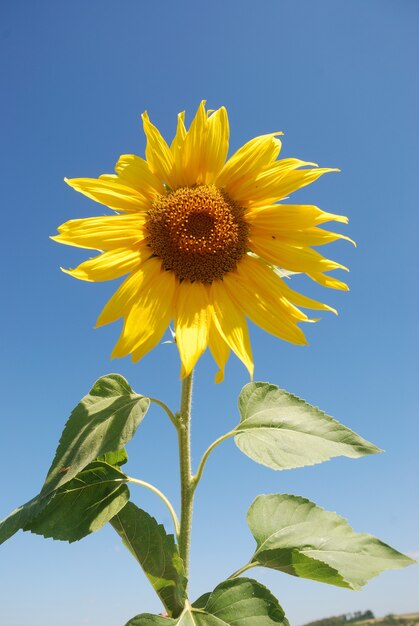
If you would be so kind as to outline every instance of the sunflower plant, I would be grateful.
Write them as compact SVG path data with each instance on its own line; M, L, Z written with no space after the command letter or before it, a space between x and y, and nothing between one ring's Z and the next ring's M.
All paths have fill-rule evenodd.
M376 446L297 396L266 382L252 382L254 368L246 318L276 337L298 345L307 343L300 323L315 321L300 309L335 311L329 306L301 294L290 287L292 274L302 273L326 288L346 290L348 286L328 272L347 268L312 249L347 236L321 228L325 222L348 222L346 217L326 212L315 206L283 203L289 195L333 170L294 158L278 159L281 148L280 132L253 138L228 159L229 125L225 107L209 112L202 101L188 130L183 113L178 114L176 135L169 146L145 112L142 116L146 141L145 159L130 154L119 157L114 174L65 180L73 188L114 212L105 216L71 220L59 227L56 242L100 252L66 273L83 281L105 281L126 276L98 317L97 327L122 319L122 331L111 356L130 356L135 363L160 343L171 322L180 360L181 396L178 410L172 410L161 400L136 393L122 376L111 374L100 378L76 407L67 422L41 492L0 523L0 543L21 529L68 542L78 541L109 522L143 570L162 603L162 614L139 613L125 626L270 626L289 623L280 604L267 588L246 574L252 568L265 567L312 580L356 590L383 570L405 567L414 561L369 534L354 532L346 520L301 496L280 493L258 496L249 508L247 521L256 543L255 550L229 578L196 600L188 597L191 527L195 494L212 450L230 437L249 458L276 471L316 464L338 456L356 458L381 451ZM193 369L208 346L217 366L215 382L221 383L230 350L242 361L252 380L241 390L238 401L239 419L236 426L209 446L197 467L192 469L190 434ZM128 458L125 449L153 402L165 412L178 434L181 506L180 516L168 498L154 485L128 475L123 467ZM167 505L173 524L173 535L130 499L129 484L138 484L150 490Z

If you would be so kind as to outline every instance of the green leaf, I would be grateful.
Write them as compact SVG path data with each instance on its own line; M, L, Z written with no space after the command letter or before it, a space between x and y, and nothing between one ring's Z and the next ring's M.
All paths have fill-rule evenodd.
M129 498L129 491L126 485L126 476L117 469L105 463L95 462L88 466L74 478L54 492L54 496L34 519L23 526L23 530L27 530L45 537L72 542L79 540L89 534L98 530L121 510L126 504Z
M21 529L57 539L72 541L80 539L89 533L99 529L125 505L129 496L129 489L125 486L126 476L117 469L105 463L97 462L91 464L65 485L54 491L44 495L40 494L17 509L0 523L0 545Z
M259 626L288 626L288 622L281 607L276 599L266 587L254 580L246 578L224 581L210 594L205 594L206 603L203 608L187 605L181 615L176 619L171 619L149 614L138 615L129 621L125 626L248 626L253 623Z
M41 494L49 493L71 480L90 463L102 455L112 452L119 452L132 437L147 411L150 403L149 399L135 393L124 378L115 374L110 374L99 379L88 394L81 401L73 411L64 429L52 464L41 492Z
M196 609L204 609L207 603L210 596L211 596L211 592L207 592L202 595L196 600L194 601L193 606Z
M19 530L30 526L56 495L54 492L73 479L91 463L96 460L103 461L117 468L127 461L127 455L123 447L131 439L146 413L150 403L149 399L135 393L124 378L114 373L99 379L88 394L73 411L66 425L46 480L40 494L14 511L0 523L0 544L7 540ZM113 515L126 503L128 490L121 487L117 494L106 496L113 503L109 510ZM56 503L48 511L55 510ZM94 527L99 522L92 522Z
M180 614L185 604L187 579L185 578L183 562L180 556L173 535L167 535L163 526L158 524L155 519L132 503L130 501L111 521L112 526L121 537L125 545L139 562L148 578L170 615L176 616Z
M10 538L18 531L31 522L45 507L48 503L52 499L53 495L42 497L38 495L28 502L15 510L7 517L0 522L0 545Z
M102 461L110 465L118 467L122 466L128 462L128 456L125 449L123 448L115 452L109 452L100 456L95 460Z
M285 494L259 495L249 509L247 518L249 526L257 544L257 548L252 558L251 563L282 571L292 575L356 590L360 589L367 581L385 570L402 568L415 562L369 534L354 532L346 520L335 513L326 511L305 498Z
M244 453L255 461L276 470L288 469L316 464L338 456L357 458L367 454L377 453L381 450L315 407L308 404L303 400L271 384L260 382L246 384L239 396L240 423L236 428L235 443Z

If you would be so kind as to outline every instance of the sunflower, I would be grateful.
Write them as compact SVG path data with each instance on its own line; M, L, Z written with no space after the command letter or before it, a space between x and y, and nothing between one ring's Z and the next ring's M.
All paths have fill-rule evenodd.
M69 221L60 226L54 239L60 243L101 251L98 255L65 272L84 281L105 281L128 275L107 303L97 321L97 327L123 318L122 332L113 350L112 357L131 356L135 363L159 342L172 320L182 365L181 378L187 377L208 346L219 369L215 381L221 382L231 349L253 375L253 362L246 317L274 336L296 344L308 343L298 323L312 321L297 307L335 311L330 307L291 290L284 277L292 273L304 273L323 286L347 290L346 284L326 273L344 266L326 258L311 248L347 237L317 227L327 221L348 222L346 217L325 212L315 206L278 203L292 192L311 183L327 172L337 171L293 158L277 159L281 149L280 132L258 136L247 143L228 159L229 126L226 108L208 112L203 101L187 131L182 112L178 116L176 133L170 147L145 112L142 117L146 141L145 160L135 155L122 155L115 166L116 174L66 180L72 188L113 210L116 214Z

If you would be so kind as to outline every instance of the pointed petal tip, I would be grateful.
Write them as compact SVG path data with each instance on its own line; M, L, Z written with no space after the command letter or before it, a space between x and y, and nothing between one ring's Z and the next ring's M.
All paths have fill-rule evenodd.
M72 268L66 269L60 266L60 270L64 273L69 275L74 278L88 282L96 282L91 278L86 274L86 273L82 271L78 271L78 268Z
M334 234L338 235L338 240L343 240L347 241L353 245L356 249L357 245L356 242L351 238L347 236L340 233L336 233Z
M192 371L193 367L188 367L187 369L182 361L181 365L180 380L182 380L182 381L190 375Z
M146 125L150 123L150 119L149 118L148 113L149 112L145 111L141 114L141 119L143 123L143 127L145 130Z
M102 327L106 325L109 322L104 321L103 318L102 314L100 314L95 323L94 329L97 329Z
M214 383L217 384L223 382L224 378L224 371L219 370L216 374L214 379Z

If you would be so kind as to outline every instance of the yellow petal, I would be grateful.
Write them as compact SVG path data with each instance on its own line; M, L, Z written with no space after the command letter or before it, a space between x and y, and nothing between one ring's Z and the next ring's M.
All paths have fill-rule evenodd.
M280 177L284 177L289 172L298 168L311 165L316 167L316 164L293 158L289 158L280 160L270 164L261 171L259 171L255 177L250 177L242 182L239 189L235 191L235 199L243 205L253 206L254 203L265 197L266 189L270 186L273 174L276 181Z
M163 185L160 179L152 173L147 162L143 159L133 154L121 155L115 167L120 183L134 188L152 200L157 196L166 193Z
M316 206L310 205L273 204L266 206L249 208L246 212L246 219L249 223L261 228L287 230L295 230L313 227L328 221L335 221L343 223L348 223L348 217L333 214L323 211Z
M50 238L60 243L77 247L100 250L108 250L135 246L147 236L144 230L144 224L146 220L146 212L136 214L105 216L90 218L70 220L58 227L59 235Z
M205 184L212 184L223 167L228 154L229 140L229 125L227 112L224 106L222 107L209 116L208 121L208 134L206 147L202 165L203 173L203 178L202 182Z
M338 263L324 257L316 251L303 245L295 245L291 242L285 242L268 235L255 229L251 229L249 240L249 246L252 251L262 258L273 264L285 269L297 272L304 272L308 274L315 272L323 272L339 268L347 271L346 267Z
M215 383L219 383L223 381L224 377L224 369L229 356L230 351L229 347L217 329L215 323L211 323L209 333L208 343L210 351L219 369L215 377Z
M178 119L178 127L175 139L171 147L175 162L175 187L197 184L212 184L223 166L228 152L229 129L227 113L224 106L211 114L205 110L205 101L202 101L188 131L185 131L183 116Z
M230 274L226 274L224 280L216 280L212 283L210 296L213 307L213 321L218 332L230 348L243 363L249 372L251 378L253 377L254 367L250 342L246 320L241 308L231 297L225 286L225 278Z
M137 269L139 265L151 255L151 250L147 247L143 247L136 250L118 249L105 252L80 264L77 268L68 270L61 268L63 272L81 280L92 282L100 282L114 279L122 276Z
M283 171L280 166L281 162L279 162L261 174L256 179L252 188L248 188L245 196L252 206L263 205L283 199L295 191L312 183L326 173L339 171L338 169L332 168L305 169L301 170L296 169Z
M179 351L182 365L181 378L188 376L191 372L197 361L205 350L208 344L208 337L211 315L209 296L209 286L199 282L192 283L188 280L184 280L178 285L174 320L176 341Z
M281 142L276 138L280 133L273 133L254 138L239 149L226 163L217 177L215 183L218 187L225 188L232 198L239 200L240 189L242 184L247 181L254 181L263 169L272 163L277 157L281 148Z
M115 292L103 309L96 323L96 328L113 322L122 317L126 317L134 304L137 296L141 289L148 275L153 271L153 266L156 272L161 265L158 259L151 257L140 265L138 269L128 276Z
M147 162L151 171L163 182L168 183L171 187L171 176L173 168L173 157L169 147L157 128L150 122L147 114L145 111L142 116L144 131L147 139L147 143L145 152Z
M174 157L178 150L182 148L186 135L186 130L184 121L185 119L185 111L183 111L178 114L177 123L177 128L175 136L171 144L170 148Z
M183 151L183 147L186 135L186 130L184 121L185 117L185 113L184 111L178 114L178 118L176 134L170 147L173 157L174 162L172 174L172 184L174 189L181 186L185 186L185 182L182 159Z
M139 191L123 185L118 182L107 179L78 178L70 179L64 178L65 182L70 186L90 198L116 211L129 212L129 213L147 210L150 205L149 199Z
M290 288L286 280L281 278L281 283L278 285L284 297L286 298L295 305L316 310L326 310L335 313L337 316L337 311L333 308L301 294ZM273 271L279 271L274 268ZM281 275L278 273L279 277Z
M300 321L308 321L307 317L282 296L279 283L281 279L259 261L250 257L245 257L239 262L236 270L226 275L224 279L225 286L231 296L243 309L246 314L254 323L273 335L290 342L298 344L307 344L304 334L296 324Z
M269 239L286 244L298 246L319 246L342 239L350 242L356 247L355 241L342 234L329 231L316 227L303 229L299 230L295 229L288 229L259 227L259 224L254 222L255 226L251 230L253 237L257 236L263 238Z
M283 281L280 277L274 270L261 260L246 254L237 265L235 276L241 281L248 284L253 291L254 297L264 308L272 310L279 318L283 317L285 322L289 320L293 321L307 321L307 316L292 304L283 294Z
M125 320L121 335L112 353L112 357L123 357L131 352L134 362L140 358L160 341L173 316L173 304L177 281L174 274L163 270L160 263L150 263L144 265L145 272L144 279Z
M317 227L313 227L302 230L289 232L290 233L283 233L285 238L300 245L311 246L319 246L339 240L345 240L351 243L356 247L356 243L350 238L340 233L325 230Z
M203 182L203 161L205 156L205 152L208 139L208 126L207 115L205 109L205 101L201 101L196 114L186 135L183 145L182 156L183 178L185 186Z
M324 274L320 272L311 272L307 274L311 279L320 284L326 287L346 291L350 290L347 284L331 276Z
M136 363L155 347L162 340L163 336L169 325L173 315L173 309L167 311L167 315L159 317L154 329L156 332L147 339L142 341L137 347L132 350L131 355L132 362Z

